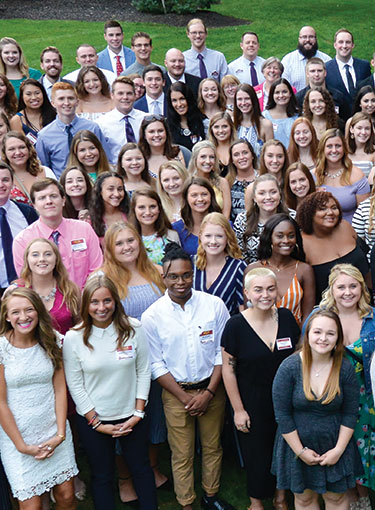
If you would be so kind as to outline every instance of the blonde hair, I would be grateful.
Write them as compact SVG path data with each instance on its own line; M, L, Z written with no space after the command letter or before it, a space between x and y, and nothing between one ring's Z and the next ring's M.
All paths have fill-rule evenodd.
M5 45L10 44L15 45L19 53L20 57L19 61L18 68L21 74L27 78L29 78L29 68L24 54L22 48L16 40L10 37L3 37L0 41L0 72L6 75L6 67L3 60L1 55Z
M230 257L238 259L242 259L241 251L238 245L237 240L228 220L222 213L212 212L205 216L201 224L199 234L199 238L196 262L196 267L201 271L205 269L207 265L207 256L201 242L201 238L204 228L209 224L220 226L224 231L227 238L227 242L224 252Z
M335 265L331 270L328 281L329 287L324 291L319 307L331 310L338 314L337 306L333 294L333 286L340 275L346 275L356 280L361 285L361 296L357 306L360 318L362 319L372 312L372 308L370 305L370 294L366 286L362 273L357 268L350 264L344 263Z
M305 333L303 338L302 351L302 365L303 387L306 400L313 401L319 400L313 394L310 381L312 364L312 357L311 348L309 342L309 335L314 319L321 317L326 317L335 321L337 330L337 342L335 348L330 352L333 359L332 367L325 386L323 390L321 399L325 396L324 400L321 403L325 405L333 401L335 397L341 393L340 386L340 373L344 351L343 336L343 332L340 320L335 312L327 309L319 309L311 315L307 322Z
M211 149L214 153L215 159L214 168L207 177L203 176L205 178L209 181L212 186L218 187L220 186L219 177L219 173L220 171L219 166L219 162L215 146L211 141L207 140L202 140L197 143L193 146L191 159L189 163L188 170L191 176L198 176L197 161L200 151L204 149Z
M272 277L277 285L277 279L275 274L271 269L264 267L258 267L260 268L255 268L246 273L244 280L244 289L249 290L251 284L254 279L258 277Z
M189 172L183 164L178 161L169 161L166 163L164 163L160 166L156 183L156 188L162 204L162 206L168 218L171 222L175 221L173 217L174 205L173 201L168 194L164 189L162 185L161 179L162 171L166 169L171 169L176 171L181 178L185 184L189 177Z
M108 278L116 282L117 288L121 299L124 299L128 293L128 284L131 277L131 273L129 269L118 261L115 254L115 247L116 239L119 233L125 230L129 230L138 242L139 248L139 254L136 263L136 268L140 275L159 289L160 293L164 293L165 287L160 274L154 264L150 261L148 257L140 235L137 230L132 224L123 222L116 222L109 227L104 236L104 262L101 269Z

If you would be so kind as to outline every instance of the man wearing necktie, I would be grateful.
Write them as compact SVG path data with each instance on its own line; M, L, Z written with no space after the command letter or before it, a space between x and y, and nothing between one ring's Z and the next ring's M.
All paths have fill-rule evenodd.
M335 33L334 40L334 47L336 51L335 57L326 64L327 75L326 80L327 88L335 88L344 94L347 103L351 106L353 102L357 84L366 78L371 75L371 68L368 61L352 57L352 52L355 46L354 41L353 34L347 30L342 28Z
M242 50L242 56L233 61L228 65L229 73L235 76L243 83L248 83L254 87L263 83L265 79L261 70L265 59L259 56L258 53L260 46L258 37L255 32L245 32L242 36L240 46Z
M207 29L203 21L198 18L194 18L188 23L186 32L191 44L191 49L187 50L183 53L185 60L185 72L201 78L212 78L216 80L220 83L221 79L228 73L228 66L224 55L220 52L206 47Z
M14 175L12 170L7 164L0 161L0 297L11 282L17 278L17 274L14 268L12 247L13 239L19 232L38 219L38 215L33 208L27 205L10 200L10 195L13 185L13 179Z
M162 70L158 65L151 64L145 68L142 75L146 91L144 96L143 96L135 102L134 107L144 112L153 114L154 115L161 115L166 116L166 112L167 108L165 95L163 91L165 84L164 75Z
M104 38L107 43L107 47L98 54L98 67L114 72L117 77L127 68L135 62L136 58L134 52L129 48L123 45L124 35L121 24L115 20L110 20L105 23L104 30Z
M57 178L59 178L66 166L66 165L73 136L79 131L84 130L88 130L94 133L100 141L108 156L109 152L107 142L99 127L95 122L76 116L76 109L78 105L78 98L74 88L70 83L62 82L57 82L52 86L51 101L57 113L56 119L45 127L39 132L36 147L37 154L43 165L52 169Z
M114 105L114 109L102 116L96 121L107 139L110 147L110 160L113 164L117 162L117 157L122 146L128 142L139 142L139 129L145 113L135 108L135 90L133 81L129 78L125 76L120 76L113 82L111 95Z

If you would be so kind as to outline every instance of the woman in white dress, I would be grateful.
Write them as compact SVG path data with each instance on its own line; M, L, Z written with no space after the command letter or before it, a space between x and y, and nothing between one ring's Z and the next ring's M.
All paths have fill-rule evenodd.
M41 299L33 290L26 288L18 288L7 294L1 306L0 328L0 448L4 468L14 496L18 501L20 510L39 510L41 506L41 495L53 488L57 510L74 510L76 506L74 495L73 477L79 473L75 461L70 429L66 419L67 411L66 388L62 363L62 355L58 345L59 338L53 329L50 316Z

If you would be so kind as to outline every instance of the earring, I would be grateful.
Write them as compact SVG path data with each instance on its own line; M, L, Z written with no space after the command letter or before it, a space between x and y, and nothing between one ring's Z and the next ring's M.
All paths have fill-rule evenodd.
M350 135L351 140L352 139L354 139L354 135L352 132Z
M246 303L247 308L253 308L253 306L250 300L247 300Z

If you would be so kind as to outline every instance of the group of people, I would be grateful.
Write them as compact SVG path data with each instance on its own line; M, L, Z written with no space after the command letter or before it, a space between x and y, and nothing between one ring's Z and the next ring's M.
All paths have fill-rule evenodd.
M300 30L297 49L280 59L260 57L258 34L248 31L241 37L242 56L228 65L223 53L206 47L207 27L196 17L186 25L191 50L168 49L163 67L151 62L152 38L143 31L133 35L130 48L123 46L124 33L118 21L107 21L103 32L107 47L99 53L88 43L77 47L78 69L62 77L62 55L51 45L41 53L41 73L28 67L21 46L9 36L0 40L0 293L0 501L2 510L10 509L8 482L21 510L48 509L50 497L59 510L73 510L86 493L75 460L81 445L89 462L94 509L115 509L115 481L123 502L138 499L141 510L157 510L157 488L168 482L158 463L159 445L169 440L175 497L184 510L191 510L194 502L194 457L198 434L202 461L202 507L207 510L231 510L234 506L219 496L223 451L221 443L224 421L233 425L225 430L235 455L245 467L251 510L263 510L264 499L272 498L275 510L288 510L287 490L293 491L295 509L319 509L318 495L322 495L327 509L370 510L369 489L375 489L375 412L372 388L375 384L373 282L375 193L375 83L369 62L352 57L354 37L346 28L334 35L334 59L318 50L316 31L307 25Z

